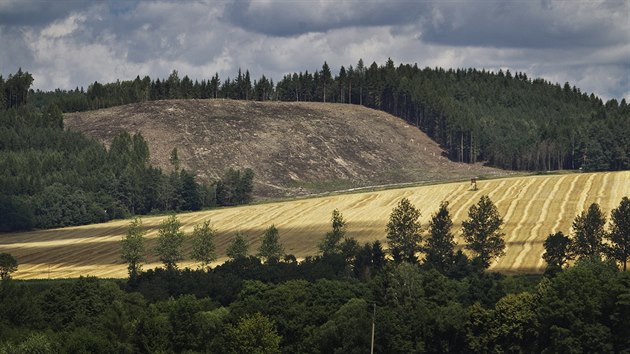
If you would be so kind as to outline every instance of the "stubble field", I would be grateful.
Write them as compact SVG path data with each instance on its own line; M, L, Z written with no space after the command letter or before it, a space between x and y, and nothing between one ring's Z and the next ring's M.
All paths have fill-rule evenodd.
M522 273L541 272L545 265L542 258L544 240L549 233L557 231L569 233L574 217L593 202L599 203L606 215L617 206L623 196L630 196L630 171L617 172L530 176L478 181L478 191L471 191L469 182L442 184L348 194L332 195L314 198L220 209L178 215L185 232L190 233L196 224L208 220L218 232L216 243L221 262L225 260L225 249L237 231L245 232L250 242L250 253L255 253L265 228L273 224L278 228L286 252L300 258L317 254L317 244L329 229L332 210L338 208L347 222L347 233L362 243L377 240L385 241L385 226L392 210L402 197L407 197L422 213L420 221L425 228L430 217L438 208L441 201L449 200L455 238L461 245L461 222L467 218L468 208L479 200L480 195L489 195L503 217L506 246L506 254L491 266L492 270L508 273ZM130 220L121 220L108 223L22 233L0 235L0 252L9 252L18 259L19 268L13 277L22 279L43 278L63 278L87 275L102 277L126 277L126 266L120 258L120 241L126 230ZM143 217L143 224L147 231L148 269L159 265L157 257L152 252L159 224L166 216ZM187 258L180 266L196 266ZM189 241L185 251L189 254Z

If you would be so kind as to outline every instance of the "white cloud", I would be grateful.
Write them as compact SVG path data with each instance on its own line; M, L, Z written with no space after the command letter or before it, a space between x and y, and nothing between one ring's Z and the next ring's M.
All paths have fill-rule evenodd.
M55 38L63 37L69 35L79 28L79 26L87 19L82 15L74 14L61 21L57 21L51 24L42 30L41 33L44 37Z

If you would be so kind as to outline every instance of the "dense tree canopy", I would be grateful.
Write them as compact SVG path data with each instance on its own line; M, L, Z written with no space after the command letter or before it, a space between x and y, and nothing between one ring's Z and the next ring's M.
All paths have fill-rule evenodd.
M147 143L141 133L131 134L124 132L115 137L107 149L99 143L79 133L63 130L63 118L58 108L50 106L41 110L23 105L19 107L0 111L0 231L27 230L31 228L46 228L95 223L128 216L146 214L156 211L175 211L198 210L204 207L245 203L250 201L254 173L250 170L241 171L231 170L226 173L225 181L221 180L215 185L203 185L197 182L194 173L183 169L174 171L169 176L149 164L150 154ZM214 190L225 191L229 189L230 197L226 198L224 192L219 195Z

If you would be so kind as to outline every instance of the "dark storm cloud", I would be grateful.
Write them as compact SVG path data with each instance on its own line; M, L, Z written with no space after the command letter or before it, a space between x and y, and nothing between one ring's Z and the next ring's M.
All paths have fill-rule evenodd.
M248 30L266 35L288 37L311 32L325 32L337 28L401 25L412 23L422 16L430 8L428 2L414 1L296 1L265 2L251 1L236 1L231 3L226 7L225 16L232 24Z
M427 41L446 45L467 46L485 46L501 48L549 48L600 47L629 40L630 28L628 18L630 9L627 1L614 0L605 2L575 1L494 1L472 2L445 2L436 4L431 17L423 19L422 38Z
M2 0L0 3L0 26L32 26L36 27L48 25L49 23L66 16L73 12L77 12L82 11L94 5L94 3L89 1L71 0L52 0L48 1L42 0Z
M390 56L396 64L417 62L420 66L473 67L491 70L507 69L526 72L530 77L543 77L553 82L568 82L605 98L630 96L630 24L628 17L630 2L623 0L601 1L422 1L214 1L210 0L188 1L162 0L150 1L0 0L0 73L5 76L21 67L34 74L34 88L44 89L67 88L140 76L167 77L173 69L192 78L203 79L218 73L222 79L234 76L238 68L249 69L253 79L263 74L277 81L290 72L319 70L326 60L335 74L341 65L347 66L362 58L367 65L374 61L382 65Z

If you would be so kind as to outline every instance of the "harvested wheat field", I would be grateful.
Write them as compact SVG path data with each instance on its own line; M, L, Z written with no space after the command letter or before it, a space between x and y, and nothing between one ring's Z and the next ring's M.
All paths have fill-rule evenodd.
M379 239L385 242L385 228L390 212L402 197L408 197L422 212L421 222L424 227L443 199L449 201L454 224L454 233L461 242L461 221L467 217L467 209L483 195L489 195L503 216L507 254L492 265L493 270L507 273L524 272L541 272L545 265L541 258L544 240L548 234L560 230L568 234L573 218L591 203L598 202L608 216L611 209L617 207L622 197L630 195L630 171L619 172L589 173L504 178L478 182L478 191L470 191L468 182L453 183L328 196L290 201L228 208L178 215L185 232L191 232L194 225L208 219L218 231L217 245L221 260L225 260L225 249L236 231L243 231L250 239L250 252L257 250L264 229L273 224L278 228L285 251L299 258L317 253L317 244L330 227L330 217L333 209L339 209L348 223L348 233L362 243ZM0 252L12 253L19 260L19 270L14 274L15 278L62 278L89 275L101 277L126 277L126 265L120 260L119 247L129 221L124 220L100 224L24 233L0 235ZM152 250L159 224L165 217L143 217L143 224L148 231L147 250ZM157 266L157 257L150 255L146 268ZM188 261L183 261L181 266L195 266Z

